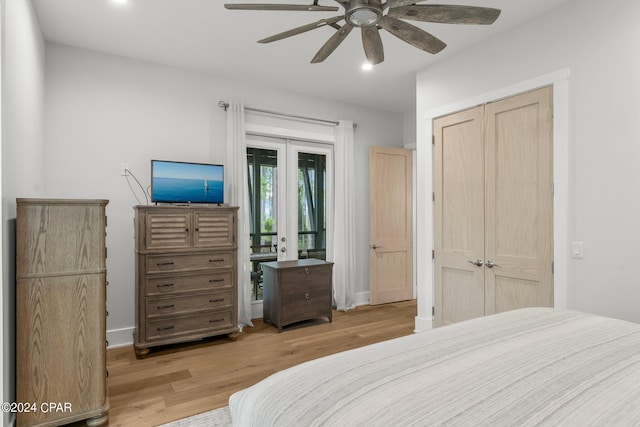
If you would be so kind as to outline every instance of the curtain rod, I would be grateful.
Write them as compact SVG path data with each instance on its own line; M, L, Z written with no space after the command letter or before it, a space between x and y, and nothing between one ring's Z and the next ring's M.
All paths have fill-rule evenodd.
M321 119L308 117L303 116L277 112L268 110L253 108L249 107L245 107L245 110L279 116L286 117L294 118L303 120L319 122L332 124L337 126L340 122L334 121ZM223 101L219 101L218 106L226 111L230 104ZM355 129L358 125L354 122L353 126Z

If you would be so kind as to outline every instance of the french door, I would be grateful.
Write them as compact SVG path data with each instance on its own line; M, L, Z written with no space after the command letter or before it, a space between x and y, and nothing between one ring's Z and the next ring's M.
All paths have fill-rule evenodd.
M291 260L309 258L327 259L327 248L331 248L332 236L333 169L332 150L330 146L286 139L247 135L247 146L248 181L251 229L250 234L250 244L251 276L253 285L252 300L262 300L262 271L261 266L263 262Z

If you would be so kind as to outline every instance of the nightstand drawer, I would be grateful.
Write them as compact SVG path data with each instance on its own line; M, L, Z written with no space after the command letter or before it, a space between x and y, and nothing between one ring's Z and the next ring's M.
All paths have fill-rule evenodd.
M283 270L280 272L282 284L294 285L299 284L331 284L332 278L332 270L331 265L315 265L317 266L299 267Z
M326 300L329 300L329 304L331 304L331 288L325 286L319 289L301 289L296 292L284 293L282 295L282 301L283 307L298 304L308 304L319 300L326 304Z
M177 254L169 255L148 255L146 261L146 270L147 274L182 271L189 271L216 268L230 268L233 264L233 254L229 252L222 252L218 253L208 253L181 255Z
M146 278L146 295L149 296L184 293L187 292L212 290L232 287L232 272L216 272L204 274L192 275L170 275L158 277L151 276Z
M285 301L289 295L293 295L300 294L307 292L315 293L319 292L324 291L330 292L332 286L331 282L323 281L318 283L310 280L301 282L299 281L291 282L287 282L283 281L281 284L281 293Z
M324 291L308 292L293 294L283 297L281 316L281 320L284 325L298 321L310 319L318 317L331 317L331 299L332 295L329 289Z
M156 317L181 314L186 314L232 306L232 294L230 290L226 292L221 292L206 294L166 298L148 298L146 304L146 315L148 319Z
M197 315L176 317L168 319L150 320L146 322L146 338L149 340L162 339L183 334L192 334L205 331L228 328L233 326L232 319L232 309L227 310L221 310Z

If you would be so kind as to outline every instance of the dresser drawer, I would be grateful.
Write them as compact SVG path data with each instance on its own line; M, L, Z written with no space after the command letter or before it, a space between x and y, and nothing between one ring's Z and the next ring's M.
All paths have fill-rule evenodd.
M216 268L229 268L233 266L233 253L227 252L218 252L214 253L179 254L165 255L148 255L146 259L146 272L149 274L167 272L189 271Z
M330 265L315 265L317 266L299 267L280 270L280 279L281 283L290 285L303 284L325 284L330 286L332 279L332 270Z
M187 314L226 307L232 306L232 292L230 291L205 294L175 297L164 297L148 298L146 302L146 315L148 319L156 317L181 314Z
M183 293L187 292L213 290L232 287L233 284L232 279L233 275L231 271L225 272L214 272L205 274L189 275L170 275L158 277L151 276L146 278L146 296L152 296Z
M228 329L233 327L233 309L221 310L196 315L186 316L178 316L167 319L147 320L146 324L146 340L164 339L183 334L193 334L220 329Z

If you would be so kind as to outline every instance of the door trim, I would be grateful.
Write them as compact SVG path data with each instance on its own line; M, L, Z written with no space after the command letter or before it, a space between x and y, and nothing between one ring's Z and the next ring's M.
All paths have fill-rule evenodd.
M554 234L554 307L567 309L569 296L569 274L570 250L568 220L569 212L569 87L570 69L566 68L547 74L429 111L424 114L425 126L425 133L419 137L417 148L417 218L421 218L416 227L417 245L417 281L419 285L418 294L417 315L415 319L415 332L433 329L432 309L434 300L434 269L433 262L419 262L431 258L434 234L432 197L433 189L433 148L432 144L433 120L438 117L546 86L553 86L553 128Z

